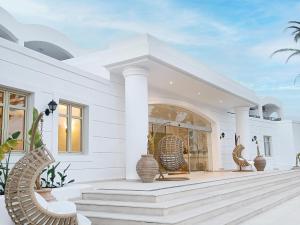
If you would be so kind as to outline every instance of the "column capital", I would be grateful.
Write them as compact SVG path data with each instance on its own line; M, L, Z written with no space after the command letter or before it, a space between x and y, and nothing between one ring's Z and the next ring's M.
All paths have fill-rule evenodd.
M126 78L130 76L143 76L148 77L149 73L149 72L146 68L134 66L127 66L129 67L125 67L122 72L125 79Z

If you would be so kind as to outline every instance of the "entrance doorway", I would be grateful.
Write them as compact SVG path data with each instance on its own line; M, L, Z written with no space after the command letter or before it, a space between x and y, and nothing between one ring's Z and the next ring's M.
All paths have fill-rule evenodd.
M155 141L154 139L155 150L154 155L157 156L157 150L159 141L166 135L175 135L182 139L184 143L184 157L186 161L188 166L184 170L188 172L199 171L207 171L209 167L208 163L209 151L210 148L208 140L211 132L210 122L198 115L190 111L180 107L169 105L158 104L154 104L149 106L149 133L155 133Z

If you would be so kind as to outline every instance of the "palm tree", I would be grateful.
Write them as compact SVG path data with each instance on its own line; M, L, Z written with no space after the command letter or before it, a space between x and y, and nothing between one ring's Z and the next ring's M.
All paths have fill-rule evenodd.
M289 21L288 23L292 25L290 26L289 26L285 29L292 29L292 33L294 41L295 41L297 44L300 39L300 22L298 21ZM287 63L293 57L297 55L300 55L300 49L292 48L285 48L277 50L276 51L272 53L271 57L276 54L278 53L285 52L291 52L291 54L287 57L286 62ZM294 85L296 85L297 80L300 76L300 75L297 75L294 80Z

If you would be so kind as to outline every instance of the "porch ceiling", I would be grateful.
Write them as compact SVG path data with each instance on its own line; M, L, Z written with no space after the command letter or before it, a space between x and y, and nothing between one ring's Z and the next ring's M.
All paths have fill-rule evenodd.
M251 106L255 104L254 102L245 99L237 94L231 93L212 84L210 84L194 76L190 76L189 74L179 71L178 70L154 61L148 61L148 68L150 68L150 74L148 79L149 85L149 92L150 98L154 98L165 97L174 99L188 100L192 103L197 104L197 103L204 104L219 108L230 109L241 106Z
M211 105L215 107L228 109L241 106L253 106L259 104L259 99L254 92L225 76L219 74L203 65L198 61L175 50L164 43L149 35L144 35L131 39L120 44L115 44L110 48L104 51L96 52L86 56L75 58L65 61L68 63L91 72L100 71L103 73L103 67L107 69L111 75L121 75L125 66L140 66L149 69L150 74L149 79L150 97L158 97L158 93L171 98L180 98L184 100L190 100L193 104L201 103Z
M228 110L242 106L253 106L257 104L255 94L252 99L247 99L239 94L242 93L233 93L234 90L228 90L218 85L223 85L219 83L213 84L205 81L198 77L181 70L158 59L153 57L146 57L148 58L140 59L134 62L126 63L126 65L145 67L145 68L149 69L148 85L149 83L149 98L152 99L167 98L186 101L193 104L204 104L219 108ZM120 67L115 65L109 69L111 74L116 75L121 75L124 65Z

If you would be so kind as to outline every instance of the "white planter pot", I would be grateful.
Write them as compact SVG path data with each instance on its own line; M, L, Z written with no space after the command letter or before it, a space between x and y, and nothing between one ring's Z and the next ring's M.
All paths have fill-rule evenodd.
M0 195L0 219L1 217L0 221L0 225L14 225L14 224L11 219L8 213L7 212L5 205L4 195Z

